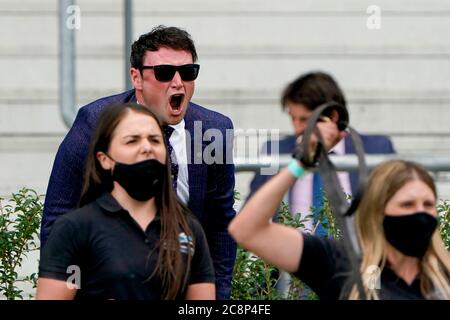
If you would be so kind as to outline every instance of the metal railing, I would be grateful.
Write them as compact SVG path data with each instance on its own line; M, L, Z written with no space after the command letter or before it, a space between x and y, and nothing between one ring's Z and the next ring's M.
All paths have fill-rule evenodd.
M130 67L131 45L133 41L133 0L124 0L124 36L125 34L124 43L124 51L125 56L124 71L124 76L125 90L128 90L132 89L132 85L129 73Z
M391 159L403 159L416 162L421 164L429 170L433 172L450 172L450 155L436 155L402 154L389 155L383 154L365 155L366 163L370 170L382 162ZM273 168L278 169L286 166L292 158L290 155L281 155L277 156L263 156L256 158L234 157L236 172L252 171L255 172L263 168ZM358 167L357 159L355 155L333 155L329 157L338 170L343 171L356 171Z
M59 17L59 79L60 83L59 90L59 103L60 113L65 125L70 128L76 116L77 111L75 95L76 89L76 62L75 58L76 56L75 35L76 29L67 27L67 19L69 14L68 9L75 4L75 0L60 0L58 13ZM133 17L132 19L133 4L133 0L124 0L124 53L125 57L124 64L124 77L125 91L132 88L131 80L129 74L130 64L129 59L131 52L131 46L133 39Z
M59 3L59 80L59 103L60 113L65 124L69 128L70 128L76 116L75 97L75 85L76 81L75 62L75 28L67 28L68 9L75 4L75 0L61 0Z

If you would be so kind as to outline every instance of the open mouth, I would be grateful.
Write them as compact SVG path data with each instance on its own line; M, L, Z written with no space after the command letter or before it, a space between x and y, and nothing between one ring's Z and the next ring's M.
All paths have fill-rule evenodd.
M184 98L184 94L175 94L170 97L170 101L169 102L171 107L173 111L180 111L182 103Z

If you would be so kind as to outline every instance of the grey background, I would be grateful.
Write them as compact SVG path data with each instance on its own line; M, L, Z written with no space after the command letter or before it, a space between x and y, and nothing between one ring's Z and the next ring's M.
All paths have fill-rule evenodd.
M331 73L341 85L348 99L352 125L361 132L390 134L398 152L404 154L449 154L450 138L449 84L450 66L450 2L445 0L407 1L324 0L319 1L282 0L278 1L248 0L244 1L230 0L214 1L134 0L134 38L159 24L172 25L184 28L191 34L197 46L201 71L193 101L228 115L238 129L276 129L283 135L291 132L289 117L281 112L279 98L282 88L299 74L313 70L321 70ZM0 8L0 196L6 196L24 186L35 189L44 195L57 147L67 131L58 110L58 24L56 0L1 0ZM124 91L123 56L123 1L119 0L76 1L81 10L81 28L76 31L77 51L77 107L100 97ZM381 7L381 30L369 30L365 23L370 15L365 11L370 4ZM251 173L238 173L236 189L245 197ZM440 197L450 198L448 175L440 174L438 186ZM31 256L27 271L35 268L36 258ZM234 152L241 156L245 150L238 146ZM264 139L256 139L252 147L257 147Z

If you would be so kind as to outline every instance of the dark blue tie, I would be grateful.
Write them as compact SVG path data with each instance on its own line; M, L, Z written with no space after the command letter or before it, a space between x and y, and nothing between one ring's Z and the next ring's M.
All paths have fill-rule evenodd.
M318 172L313 173L313 186L312 205L314 209L313 215L314 217L314 221L316 224L319 218L319 214L324 204L323 200L324 194L324 185L323 180ZM323 225L328 223L327 217L322 217L322 220L316 230L315 234L321 236L328 236L328 229Z
M165 126L163 127L165 139L167 145L167 149L168 149L171 168L171 171L172 183L174 191L176 192L177 188L177 180L179 167L177 161L175 152L170 142L170 137L174 130L175 129L169 126Z

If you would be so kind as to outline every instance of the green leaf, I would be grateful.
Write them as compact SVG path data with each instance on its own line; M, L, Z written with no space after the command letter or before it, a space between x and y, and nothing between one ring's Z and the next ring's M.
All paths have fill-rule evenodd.
M36 272L29 276L25 276L24 279L19 279L18 270L22 265L23 259L27 257L28 253L38 249L35 243L34 237L38 235L39 228L42 215L43 204L38 195L34 190L24 188L12 194L11 198L5 206L3 203L4 199L0 199L0 295L2 295L7 299L23 299L23 291L17 287L17 282L28 283L35 287L37 278Z

